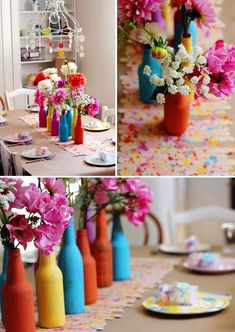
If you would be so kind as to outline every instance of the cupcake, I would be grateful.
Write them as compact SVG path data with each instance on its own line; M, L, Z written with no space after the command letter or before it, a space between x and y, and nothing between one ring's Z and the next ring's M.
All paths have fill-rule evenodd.
M220 255L216 253L208 252L204 253L194 253L190 254L187 263L188 261L189 266L198 267L210 267L215 266L218 262Z
M18 134L18 139L23 140L27 139L28 137L29 139L29 133L27 132L21 132L19 133Z
M42 156L47 155L49 150L48 149L47 147L35 147L35 155L38 156Z
M195 304L198 290L198 286L191 285L185 282L176 282L172 284L162 284L158 287L157 292L157 296L160 302L164 305L191 305Z

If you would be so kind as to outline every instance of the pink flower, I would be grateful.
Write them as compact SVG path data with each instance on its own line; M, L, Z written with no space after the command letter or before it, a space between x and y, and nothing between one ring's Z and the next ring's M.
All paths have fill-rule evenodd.
M35 246L45 255L50 255L50 254L55 246L59 245L60 242L64 231L64 228L58 227L54 227L43 224L41 225L35 229Z
M118 188L117 183L117 179L115 178L104 178L102 179L101 179L105 190L111 191L115 192Z
M230 96L235 90L235 45L228 45L226 46L223 40L218 40L205 54L208 63L206 68L209 72L211 81L208 86L209 86L210 92L216 96L221 97Z
M43 178L42 181L45 187L50 193L52 195L59 193L61 194L65 194L65 187L62 181L55 178Z
M54 103L58 105L61 105L63 101L67 98L68 94L65 88L59 88L54 94L53 99Z
M27 220L26 220L24 215L17 215L11 219L9 224L5 225L9 231L10 235L10 240L13 244L15 240L26 249L27 247L27 242L31 242L34 238L34 233L32 227L29 225Z
M20 209L24 207L24 202L23 202L25 191L25 187L22 186L23 181L19 179L13 178L8 178L4 177L6 178L0 178L0 182L1 181L12 188L13 189L4 189L2 193L1 192L2 195L13 199L8 199L8 203L9 203L8 207L6 210L8 211L12 209L12 208L16 208Z
M37 88L35 95L35 97L34 102L40 107L44 106L44 102L46 101L46 97L44 92L38 89Z
M96 204L100 205L107 204L109 202L109 198L107 192L103 191L96 191L94 195L94 197Z
M192 13L193 17L195 17L197 25L202 29L204 29L204 27L210 27L214 22L215 24L215 19L216 15L214 10L212 6L209 2L208 0L191 0Z
M98 99L97 99L93 97L92 98L91 96L89 105L85 105L84 108L84 109L91 117L95 117L99 112L99 105L100 107L99 103Z
M133 21L133 22L138 24L142 24L147 21L152 21L152 13L155 12L164 1L165 0L119 0L118 3L119 12L119 16L120 22L129 22Z

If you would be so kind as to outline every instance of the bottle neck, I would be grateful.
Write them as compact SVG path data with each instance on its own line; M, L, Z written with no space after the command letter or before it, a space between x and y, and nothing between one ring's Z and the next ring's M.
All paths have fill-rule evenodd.
M66 119L66 114L62 114L61 121L63 124L67 124Z
M88 240L87 230L83 229L81 229L77 231L77 244L83 256L84 255L90 255L90 248Z
M115 214L113 218L113 222L112 235L112 240L116 240L120 238L123 238L124 235L122 226L120 218L120 215L119 214Z
M64 233L63 240L64 245L72 245L76 244L75 233L74 218L72 217L70 221L70 222L69 226L65 229Z
M80 127L82 126L82 119L80 114L78 114L77 117L77 126Z
M52 253L48 256L46 256L40 253L39 256L40 254L40 268L49 267L54 266L52 265L56 265L57 267L56 262L55 255L56 254Z
M7 278L7 282L10 283L18 283L24 281L26 278L24 267L21 257L20 250L18 249L9 249L8 255L8 259Z
M97 238L107 238L107 226L106 217L106 213L105 209L102 209L98 214L96 218L96 234Z

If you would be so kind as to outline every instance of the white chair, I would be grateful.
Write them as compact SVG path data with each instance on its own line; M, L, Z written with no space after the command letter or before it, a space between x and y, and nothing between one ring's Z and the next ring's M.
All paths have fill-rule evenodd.
M115 125L116 115L116 110L114 109L109 109L108 106L103 106L102 109L101 120L104 122L109 122L113 125Z
M215 221L223 223L235 223L235 210L229 208L225 208L216 206L207 206L180 212L168 211L168 217L169 227L168 227L170 234L170 243L173 244L177 243L177 226L189 226L200 222L202 223L207 221L211 221L215 222ZM212 236L213 227L212 226L210 235ZM203 225L201 229L203 232ZM206 230L204 231L209 233Z
M31 89L20 88L10 92L5 92L5 95L7 107L8 110L22 109L26 109L30 106L34 105L34 100L35 90Z
M7 147L4 143L5 142L0 141L0 154L2 163L3 171L3 175L7 176L11 175L22 176L23 174L23 169L21 165L19 153L12 153Z

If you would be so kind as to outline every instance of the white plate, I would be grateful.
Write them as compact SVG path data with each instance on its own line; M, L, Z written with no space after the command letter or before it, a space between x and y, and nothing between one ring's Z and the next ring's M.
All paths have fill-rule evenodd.
M235 271L235 258L229 257L220 257L218 263L214 265L207 267L200 267L191 265L187 262L184 263L183 266L188 269L192 271L207 274L221 274L233 272Z
M105 161L101 160L98 153L94 154L93 154L86 157L85 162L91 165L96 166L104 166L102 167L109 166L114 166L116 164L115 159L115 155L114 157L111 153L108 161Z
M101 121L101 126L99 127L93 127L92 124L85 124L84 123L83 128L88 131L92 131L96 132L109 130L111 128L111 124L109 123L102 123Z
M33 105L31 106L27 109L25 109L29 112L34 113L38 113L39 111L39 107L37 105Z
M168 245L163 245L163 244L159 246L159 250L165 253L172 254L178 254L185 255L189 254L193 252L207 251L210 250L211 246L209 244L201 243L197 246L197 249L192 251L190 251L186 250L184 244Z
M40 156L36 155L35 150L36 149L32 149L24 151L21 154L21 156L25 157L23 158L32 159L36 159L47 158L51 156L51 152L48 150L49 151L45 154Z

